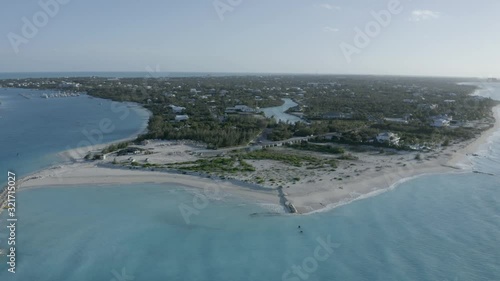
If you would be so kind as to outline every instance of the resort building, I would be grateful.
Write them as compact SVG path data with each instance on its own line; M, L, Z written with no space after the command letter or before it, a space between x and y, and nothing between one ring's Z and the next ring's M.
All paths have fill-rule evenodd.
M407 124L409 123L407 119L403 118L384 118L384 120L388 122L395 123Z
M397 135L391 132L386 132L379 134L376 138L379 143L388 143L392 145L399 145L400 137Z
M237 105L233 107L230 107L226 108L225 113L254 113L256 110L252 108L245 105Z
M63 82L59 84L59 87L64 88L79 88L80 86L80 84L79 83L69 82Z
M187 121L189 118L189 116L187 115L176 115L175 120L175 121L179 122L183 121Z
M174 113L181 113L187 108L178 106L172 105L170 105L170 106Z
M440 116L436 116L432 117L432 119L431 126L436 127L448 127L453 119L452 117L445 115L438 115Z
M330 112L323 115L324 120L325 119L351 119L353 118L353 114L352 113L334 112Z
M431 125L431 126L436 127L448 127L450 125L450 121L446 119L442 119L441 118L437 119L434 119Z

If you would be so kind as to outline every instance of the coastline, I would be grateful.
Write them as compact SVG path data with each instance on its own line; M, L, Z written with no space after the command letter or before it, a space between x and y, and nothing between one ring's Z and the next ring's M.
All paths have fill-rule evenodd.
M32 177L54 169L60 167L77 163L82 162L85 155L81 155L81 151L94 151L101 150L110 145L128 141L132 141L141 135L147 133L148 129L148 119L152 116L152 112L144 107L140 104L132 102L124 102L123 104L133 110L142 110L148 115L145 123L134 133L124 138L105 143L95 144L85 147L80 147L66 150L55 153L55 154L60 160L58 163L35 171L18 179L16 191L17 192L23 188L19 185L28 178L32 178ZM3 186L0 195L0 214L2 213L7 202L7 186Z
M44 170L20 181L21 186L20 190L25 190L34 188L74 186L83 185L98 185L102 187L116 185L145 184L171 184L197 190L207 190L207 193L221 192L265 203L273 203L274 199L277 195L277 191L261 189L256 185L225 180L216 180L201 176L187 175L170 171L152 171L144 169L128 169L120 167L114 167L107 165L101 165L89 162L59 166L49 170Z
M500 104L492 109L495 117L495 125L474 139L445 148L440 152L439 157L414 164L388 168L381 172L373 170L353 179L347 180L342 183L342 189L334 188L325 182L320 188L309 190L296 188L283 190L286 197L296 208L299 214L310 214L330 210L354 201L374 196L397 187L402 183L417 177L433 174L472 172L467 164L470 154L475 153L495 132L500 131ZM268 188L246 183L240 180L220 180L201 175L185 175L172 171L154 171L142 169L131 169L124 167L112 167L69 157L74 151L70 150L59 153L69 158L71 163L56 166L36 172L20 180L18 184L21 191L32 188L89 185L117 185L146 183L159 184L172 184L200 190L217 189L229 194L258 203L263 203L277 205L283 205L278 188ZM111 143L92 146L92 150L101 149L111 144Z
M148 132L148 122L145 122L143 126L137 130L137 132L127 137L121 139L115 140L111 142L91 145L92 146L80 147L66 150L56 153L57 156L62 159L61 165L70 163L81 162L85 155L77 155L82 153L80 151L100 151L107 147L111 145L135 140L139 136ZM124 105L131 105L136 108L134 110L139 108L147 112L148 116L148 120L153 114L153 113L139 104L135 103L128 102ZM42 169L31 174L32 175L40 172L46 169Z

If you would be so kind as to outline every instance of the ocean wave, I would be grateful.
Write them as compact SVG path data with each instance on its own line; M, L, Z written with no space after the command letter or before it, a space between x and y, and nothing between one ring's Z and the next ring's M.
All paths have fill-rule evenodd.
M386 192L393 190L400 185L406 182L414 179L421 176L425 175L420 175L404 178L396 182L390 186L386 188L375 189L368 193L364 194L356 193L352 193L352 195L358 195L353 197L344 199L338 202L327 204L324 208L313 211L304 215L308 215L320 213L327 212L339 207L349 204L356 201L365 199L377 196Z

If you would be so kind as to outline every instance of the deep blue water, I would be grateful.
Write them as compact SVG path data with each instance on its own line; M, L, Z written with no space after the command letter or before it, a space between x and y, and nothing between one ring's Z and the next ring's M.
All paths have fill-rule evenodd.
M267 207L229 196L207 200L208 204L201 204L195 191L168 185L85 186L70 188L47 188L24 191L19 194L18 267L15 276L7 272L5 261L0 258L0 280L76 281L81 280L266 280L378 280L382 281L420 280L453 281L500 280L500 160L500 133L480 150L481 157L473 158L475 169L486 170L496 175L470 173L423 176L403 183L397 188L377 196L362 200L325 212L305 216L267 215ZM195 211L186 221L180 209ZM0 239L6 239L6 229L0 227Z

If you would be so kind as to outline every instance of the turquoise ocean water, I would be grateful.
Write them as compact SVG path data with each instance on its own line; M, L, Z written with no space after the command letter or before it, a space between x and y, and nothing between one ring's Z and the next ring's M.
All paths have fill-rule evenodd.
M56 98L45 99L41 97L43 93L52 93L48 91L0 88L0 171L4 174L9 169L21 176L62 161L55 153L71 149L105 143L133 136L145 128L149 113L137 105L129 104L121 104L107 100L94 98L84 95L78 97ZM4 175L0 180L0 184L5 184L7 180Z
M0 257L0 280L53 281L99 280L107 281L138 280L364 280L434 280L438 281L479 280L500 280L500 132L479 150L480 157L472 158L475 170L486 171L495 175L468 173L424 176L401 183L399 187L377 196L362 200L325 212L305 216L271 215L266 207L229 196L201 201L196 191L168 185L84 186L69 188L47 188L24 191L18 194L18 261L16 274L8 273L5 257ZM3 160L15 158L3 149L13 146L1 135L2 169L9 167ZM500 85L491 84L484 94L500 99ZM0 229L0 248L6 248L7 230L3 225ZM29 139L22 147L18 136L16 149L36 144L39 139ZM96 122L93 115L82 114L79 122ZM52 133L68 129L53 122ZM187 222L180 209L194 211ZM109 138L122 138L127 136L118 134ZM31 115L31 110L25 110L24 115Z

